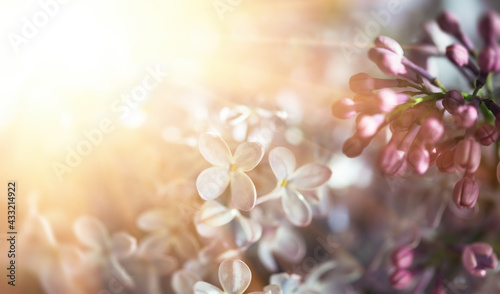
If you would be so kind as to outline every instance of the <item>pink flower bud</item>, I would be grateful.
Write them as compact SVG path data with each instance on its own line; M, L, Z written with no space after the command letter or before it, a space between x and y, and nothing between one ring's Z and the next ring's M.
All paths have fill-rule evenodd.
M352 158L359 156L363 152L364 148L368 145L369 141L364 139L359 136L355 135L351 136L353 137L347 139L344 143L342 149L342 151L347 157Z
M456 170L454 158L454 150L450 150L452 151L445 151L441 153L438 157L436 161L436 164L439 170L440 171L444 173L451 173L455 171Z
M372 95L374 90L382 89L383 88L387 88L398 87L399 83L397 79L376 79L365 73L358 73L350 78L350 89L354 92L363 95Z
M500 16L496 12L492 11L488 11L479 21L478 30L480 35L484 41L488 46L494 44L497 38L500 34Z
M399 104L399 100L403 98L397 95L399 94L390 89L383 89L379 91L378 91L376 95L374 105L377 110L383 113L388 113L392 111Z
M405 65L402 62L402 57L391 51L387 49L381 48L371 48L368 53L369 58L379 67L381 71L389 75L395 75L406 74L407 72Z
M462 263L465 269L471 274L475 276L482 277L486 276L487 270L496 268L498 263L497 257L492 248L489 244L481 242L477 242L466 246L465 247L462 253Z
M344 98L344 99L339 100L334 103L331 108L332 112L332 115L340 119L347 119L352 117L356 115L356 110L354 101L348 98Z
M499 136L498 131L495 126L489 124L485 124L477 129L476 132L476 137L480 144L485 145L483 146L488 146L495 142L498 138Z
M413 261L414 257L414 253L413 249L407 246L401 246L392 252L391 257L392 264L397 268L405 269L410 267Z
M428 150L421 144L413 144L408 153L407 158L408 163L411 167L416 173L421 175L425 173L428 169L429 168L430 156Z
M467 49L463 46L457 43L454 43L456 44L451 45L446 48L446 55L450 61L454 64L459 67L463 67L469 63L469 53Z
M452 197L454 201L459 209L467 208L470 209L474 207L477 201L479 190L478 183L473 177L465 175L461 180L457 182L454 188Z
M429 119L425 120L420 129L417 136L417 139L423 142L428 142L434 144L438 142L442 137L444 134L444 127L440 120L439 120L435 118L427 118Z
M382 48L386 49L400 56L404 56L404 52L401 46L398 42L391 38L386 36L378 36L374 41L374 43L375 47Z
M441 29L442 30L447 33L452 35L456 35L460 34L460 27L458 19L455 15L447 11L444 11L443 13L438 16L437 21L438 24Z
M455 90L451 90L446 93L443 99L443 105L446 110L450 113L452 114L456 113L457 109L461 106L465 105L465 101L463 96L461 92Z
M357 74L352 76L349 81L350 87L350 88L353 92L366 95L370 95L375 88L375 79L369 75L365 73L359 73Z
M412 274L408 270L399 268L394 271L394 272L389 278L390 283L394 289L401 290L406 288L411 284L412 280Z
M481 147L479 143L475 139L471 138L467 138L460 141L457 145L455 149L455 153L454 158L456 167L464 169L469 173L475 173L479 166L481 159Z
M480 53L478 57L478 64L480 68L483 73L496 72L500 70L500 48L496 45L491 45L493 46L488 46L484 48L483 49Z
M474 126L477 121L478 116L478 112L477 108L471 105L464 105L458 107L455 113L452 114L456 125L458 127L468 128Z
M371 137L375 135L378 131L381 125L383 124L385 120L385 116L381 114L370 115L366 115L362 114L357 117L356 124L356 128L358 132L360 137L365 138Z
M396 144L392 144L390 143L383 148L379 154L377 162L380 169L385 173L389 175L396 176L400 175L406 168L406 154L403 150L398 150Z

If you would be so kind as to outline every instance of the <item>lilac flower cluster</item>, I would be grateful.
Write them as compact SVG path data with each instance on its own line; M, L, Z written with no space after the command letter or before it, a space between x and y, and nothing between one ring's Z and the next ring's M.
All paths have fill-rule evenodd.
M462 177L455 185L453 192L453 200L459 208L474 208L479 194L479 185L476 175L481 164L482 146L493 146L498 154L498 132L500 128L500 107L496 104L493 83L494 76L500 69L500 47L498 41L500 34L500 16L493 12L487 12L479 21L478 32L484 43L484 47L480 51L476 50L469 37L462 32L458 19L449 12L445 12L438 17L437 22L442 31L455 38L457 42L448 46L445 55L468 81L468 85L453 85L457 88L470 87L470 92L461 92L457 90L447 90L438 79L429 73L426 68L416 64L406 56L402 46L394 40L385 36L379 36L374 41L374 47L369 50L368 56L384 74L395 77L390 79L375 78L365 73L356 74L350 78L350 89L356 93L353 99L345 98L334 103L331 111L336 118L345 119L356 116L356 132L352 137L346 140L343 146L343 153L349 157L358 157L379 132L388 127L392 135L390 140L380 152L378 158L378 166L385 174L396 177L409 170L421 176L434 166L442 173L461 173ZM491 171L500 182L500 162L495 171Z

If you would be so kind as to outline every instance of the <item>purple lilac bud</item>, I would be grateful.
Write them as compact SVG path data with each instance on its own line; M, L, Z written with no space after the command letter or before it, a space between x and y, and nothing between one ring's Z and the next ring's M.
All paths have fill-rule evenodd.
M396 176L400 175L406 168L406 153L403 151L398 149L395 143L390 143L384 147L379 154L377 162L379 167L384 173L389 175Z
M478 27L479 33L482 38L488 47L489 46L495 44L496 40L500 34L500 17L495 11L489 11L480 19Z
M414 253L413 249L407 246L401 246L392 252L391 259L392 264L397 268L406 269L410 267L413 262L414 257Z
M391 51L387 49L381 48L371 48L368 53L369 58L379 67L381 71L389 75L400 75L408 73L405 66L402 62L402 57Z
M407 102L409 98L408 95L401 93L397 93L390 89L383 89L378 91L375 98L374 107L378 112L387 113L391 112L399 104Z
M385 121L385 116L381 114L369 115L361 114L357 117L356 122L356 128L358 132L360 137L365 138L371 137L375 135L378 131L381 126Z
M420 175L424 174L428 169L430 164L430 156L428 150L421 144L413 144L408 153L407 160L408 158L408 163L415 172L416 173Z
M398 80L392 79L376 79L365 73L358 73L350 78L350 88L353 92L364 95L371 95L374 90L385 88L390 88L400 86Z
M469 38L462 32L460 26L459 21L456 16L449 12L445 11L437 18L437 22L440 28L445 32L456 37L469 51L473 51L473 45Z
M447 11L444 11L443 13L438 16L437 21L438 24L441 29L442 30L447 33L452 35L456 35L460 33L460 27L458 19L455 15Z
M489 124L485 124L476 130L476 137L480 144L484 146L489 146L495 142L498 138L499 136L498 131L495 126Z
M463 96L461 92L455 90L451 90L446 93L443 99L443 105L446 110L450 113L452 114L456 113L458 108L461 106L465 105L465 101Z
M465 247L462 253L462 263L466 270L471 274L475 276L481 277L485 277L487 272L486 271L490 269L494 269L497 267L498 261L497 257L492 248L488 243L477 242L466 246Z
M332 115L340 119L347 119L352 117L356 115L356 110L354 101L348 98L344 98L335 102L331 107Z
M456 125L459 127L468 128L473 126L477 121L478 116L478 112L477 108L471 105L464 105L458 107L455 113L452 114Z
M436 163L436 165L441 172L446 173L451 173L456 171L455 163L454 158L454 150L449 150L451 151L445 151L441 153L440 154L437 158Z
M500 48L496 45L491 45L493 46L488 46L483 49L480 53L478 57L478 64L480 68L483 73L496 72L500 71Z
M454 188L452 196L453 200L459 209L463 209L466 208L470 209L474 207L477 201L479 190L478 184L476 180L470 175L465 175L461 180L457 182Z
M404 52L401 46L398 42L391 38L386 36L378 36L374 41L374 43L375 47L379 48L383 48L388 50L400 56L404 56Z
M423 142L428 142L433 144L436 143L443 137L444 133L444 127L441 121L435 118L427 118L429 119L425 120L420 129L417 135L417 139Z
M469 53L467 49L463 46L457 43L451 45L446 48L446 55L450 61L454 64L459 67L462 67L468 64L469 64Z
M406 288L411 284L413 276L409 270L397 268L394 272L389 278L390 283L394 289L401 290Z
M369 139L361 138L359 135L355 134L354 135L346 140L343 145L342 150L342 151L347 157L352 158L359 156L363 151L369 143Z
M481 147L479 143L475 139L471 138L466 138L457 143L455 150L455 154L454 158L455 162L457 168L465 169L468 173L472 173L476 172L479 166L481 159Z

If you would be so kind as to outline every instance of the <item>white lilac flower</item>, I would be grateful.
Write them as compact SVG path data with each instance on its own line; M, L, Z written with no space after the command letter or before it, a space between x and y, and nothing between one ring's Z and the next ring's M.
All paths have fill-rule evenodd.
M137 218L137 225L141 230L152 233L150 235L158 238L167 240L166 246L166 250L173 250L176 256L178 256L184 259L188 259L194 257L197 253L200 246L195 236L187 230L183 230L185 223L179 222L178 218L174 217L173 218L174 212L164 209L155 209L144 212Z
M241 250L233 250L227 247L227 244L218 240L214 240L202 249L200 250L196 259L192 259L183 264L183 268L175 272L172 277L171 283L172 287L177 294L191 293L195 283L201 280L218 280L217 271L217 267L223 260L230 259L237 259L241 254Z
M214 200L211 200L204 203L199 212L196 213L195 218L195 225L198 233L203 237L215 239L223 239L228 235L230 236L234 246L240 248L244 248L253 243L259 240L262 235L262 227L258 221L245 217L236 209L227 207ZM227 239L225 242L229 242Z
M265 211L259 207L256 207L251 214L251 218L260 222L263 227L263 233L258 245L258 256L260 260L267 269L272 272L276 272L279 268L274 256L277 256L282 260L289 262L291 264L296 264L302 260L306 253L306 245L302 236L296 232L289 222L281 218L283 212L277 212L276 209L269 209L267 206Z
M291 223L297 226L306 226L312 221L312 210L310 206L303 195L299 190L313 190L321 186L327 182L331 176L332 172L326 165L315 163L306 164L296 169L296 160L294 155L289 149L282 147L277 147L269 152L269 162L273 172L278 181L277 186L272 192L258 199L258 204L273 198L281 197L282 205L284 212Z
M119 261L132 255L137 246L136 239L125 232L116 233L111 236L105 226L99 220L94 217L88 216L83 216L76 220L74 227L75 234L79 241L91 249L88 253L89 261L94 261L112 269L116 278L127 287L132 287L134 283L130 275L125 270Z
M161 278L173 272L177 265L177 260L165 254L165 251L169 242L169 237L164 235L160 236L156 235L149 235L143 238L130 257L124 263L129 271L133 274L135 283L134 289L140 291L140 293L158 294L162 293L161 286Z
M88 275L90 271L85 271L83 257L80 251L75 246L60 244L56 239L52 228L46 217L38 213L35 204L28 199L28 212L25 220L19 232L19 251L23 252L23 258L19 260L22 267L27 269L37 276L41 286L46 293L72 293L79 294L83 293L77 282L79 275ZM31 245L36 244L36 246Z
M198 192L203 199L208 200L212 200L218 198L226 189L230 183L232 205L241 210L249 211L254 207L256 200L256 190L251 178L245 173L256 167L261 160L264 154L264 149L261 144L253 142L246 142L239 145L236 150L233 157L228 146L223 139L213 134L207 133L200 136L199 143L200 152L205 159L214 166L206 169L199 175L196 181L196 185Z
M206 282L200 281L195 284L194 289L195 294L243 294L250 284L252 276L250 268L241 260L225 260L220 264L218 273L219 277L219 281L223 289L223 290Z

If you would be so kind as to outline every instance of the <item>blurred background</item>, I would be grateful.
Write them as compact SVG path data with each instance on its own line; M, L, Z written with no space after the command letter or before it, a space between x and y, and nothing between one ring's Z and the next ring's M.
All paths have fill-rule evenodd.
M348 160L339 152L343 141L350 134L351 122L340 122L329 116L332 101L352 95L348 89L348 77L357 72L377 73L375 66L367 61L366 52L376 35L385 34L407 45L422 38L420 27L446 7L461 17L467 32L476 40L474 24L478 15L490 7L500 9L499 1L313 0L186 0L103 1L91 0L0 0L0 110L0 178L6 193L8 180L16 181L18 186L16 199L18 232L35 228L28 222L35 211L45 217L58 243L78 244L73 231L73 222L82 215L91 215L100 219L111 232L126 230L137 237L142 236L135 223L139 213L155 207L177 207L181 201L189 217L201 201L194 187L196 176L208 165L199 154L197 139L203 132L223 129L235 139L229 143L233 150L240 137L221 125L221 111L243 105L253 110L261 108L269 110L285 123L285 128L272 127L275 134L256 133L257 139L272 146L282 142L298 150L306 148L313 151L297 157L299 162L326 157L335 174L330 184L341 195L352 194L346 205L359 205L356 196L374 193L367 190L373 179L383 179L371 171L372 157ZM19 244L18 293L45 293L31 262L30 253L44 240L36 239ZM8 262L6 236L7 224L6 197L1 197L1 229L0 264L3 269ZM1 293L15 293L7 284L2 269Z

